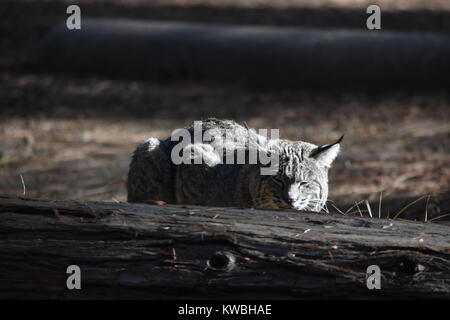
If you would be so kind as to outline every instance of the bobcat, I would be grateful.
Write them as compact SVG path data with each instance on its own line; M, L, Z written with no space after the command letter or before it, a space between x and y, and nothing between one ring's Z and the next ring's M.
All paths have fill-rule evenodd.
M187 204L213 206L251 207L265 209L294 209L320 212L324 207L328 194L328 170L339 152L341 138L335 143L318 146L307 142L268 138L258 135L254 131L231 120L212 119L202 120L201 133L212 132L210 141L197 143L190 141L188 145L181 150L193 163L178 163L172 159L178 142L169 138L160 141L152 136L138 146L133 155L129 170L127 186L128 202L146 202L160 200L170 204ZM224 155L217 152L218 148L230 151L235 155L239 150L244 151L247 160L251 146L267 156L277 154L278 165L272 174L262 174L261 169L267 168L267 164L258 163L246 163L236 164L227 162ZM224 129L231 134L233 140L224 140ZM185 128L190 134L194 134L195 124ZM195 164L200 157L202 163Z

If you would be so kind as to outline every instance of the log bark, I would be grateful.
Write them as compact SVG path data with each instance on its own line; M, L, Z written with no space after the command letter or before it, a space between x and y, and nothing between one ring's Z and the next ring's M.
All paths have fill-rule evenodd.
M123 298L129 299L204 298L257 298L277 299L282 298L448 298L450 294L450 246L449 227L436 224L398 220L376 219L325 214L228 208L69 201L55 201L0 197L0 298L51 298L84 299ZM366 268L371 265L378 265L381 270L381 290L369 290L366 285ZM66 286L68 265L78 265L81 269L81 290L69 290Z

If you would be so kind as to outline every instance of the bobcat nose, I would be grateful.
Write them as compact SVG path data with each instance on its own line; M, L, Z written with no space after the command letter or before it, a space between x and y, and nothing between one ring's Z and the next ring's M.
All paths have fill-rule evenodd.
M295 202L294 199L288 198L286 201L287 204L291 205Z

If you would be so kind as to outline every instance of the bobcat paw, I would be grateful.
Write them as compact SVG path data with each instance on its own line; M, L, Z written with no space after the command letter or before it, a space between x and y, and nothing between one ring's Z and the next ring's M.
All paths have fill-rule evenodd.
M189 157L191 161L191 163L196 164L205 164L210 167L213 167L222 162L219 156L212 146L208 144L197 143L195 144L190 144L185 147L183 151L186 155L186 153L190 155Z

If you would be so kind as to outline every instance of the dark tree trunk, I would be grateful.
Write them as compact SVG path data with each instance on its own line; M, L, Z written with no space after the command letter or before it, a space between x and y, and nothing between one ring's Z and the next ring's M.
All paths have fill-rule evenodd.
M234 298L391 298L448 298L450 294L450 240L448 227L431 223L354 217L285 211L269 211L245 209L174 206L160 206L118 203L37 200L0 197L0 298ZM381 290L369 290L366 285L366 268L371 265L378 265L381 270ZM68 265L78 265L81 269L81 290L67 290L66 285Z

